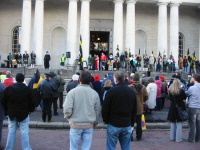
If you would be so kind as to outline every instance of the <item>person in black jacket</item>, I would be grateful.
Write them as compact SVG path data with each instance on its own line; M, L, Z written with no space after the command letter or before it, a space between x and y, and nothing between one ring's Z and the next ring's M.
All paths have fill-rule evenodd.
M52 122L51 118L52 116L51 112L51 108L53 100L53 95L56 90L57 90L57 86L55 85L56 84L50 81L51 79L49 74L45 73L45 80L41 81L38 86L37 89L40 93L41 97L43 100L43 109L42 116L43 122L46 122L46 112L48 115L48 122Z
M78 80L79 80L79 76L76 74L72 76L72 79L73 81L69 83L68 84L66 89L67 93L78 85L80 84Z
M1 83L0 84L0 150L4 150L4 147L2 146L1 145L2 132L3 122L5 115L4 109L3 108L1 104L2 99L4 90L5 90L5 86Z
M178 111L176 107L176 104L183 109L186 110L185 105L183 100L187 99L186 98L186 95L184 91L181 87L181 84L179 79L174 79L172 86L172 88L170 90L170 100L171 102L168 114L168 118L167 118L171 123L170 136L170 140L172 141L181 142L182 140L182 121L178 113Z
M53 72L51 72L49 73L51 78L51 82L55 84L56 85L56 89L53 94L53 101L54 115L57 116L58 115L57 110L58 106L57 105L58 95L59 97L58 93L58 89L60 85L60 83L56 77L55 79L56 74Z
M23 149L31 149L30 145L29 144L29 134L28 136L29 128L29 114L34 111L35 107L35 102L30 88L28 87L23 83L24 79L24 75L20 73L16 74L16 79L17 83L13 84L13 85L5 89L2 101L2 105L5 111L5 115L8 115L8 120L9 124L8 128L9 130L6 147L5 149L14 149L17 126L19 125L21 133L22 150Z
M107 149L112 150L114 150L116 146L118 140L118 138L122 149L126 150L130 149L130 145L132 129L131 126L133 127L137 113L137 104L136 95L133 89L129 87L124 82L124 73L117 71L114 75L114 79L116 86L113 87L109 90L107 92L105 96L105 100L103 101L102 110L102 115L103 121L107 124ZM118 131L116 132L113 131Z

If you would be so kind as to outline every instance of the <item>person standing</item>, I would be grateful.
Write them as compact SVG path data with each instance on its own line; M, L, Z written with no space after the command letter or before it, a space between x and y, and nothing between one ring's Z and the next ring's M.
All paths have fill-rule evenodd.
M148 93L145 86L140 83L139 79L139 75L140 74L136 73L135 74L133 77L133 83L129 85L135 92L136 93L137 101L137 113L136 120L137 126L136 135L137 141L140 141L142 137L142 129L141 124L143 109L143 103L147 101L148 99Z
M4 87L8 87L12 85L16 82L14 79L13 77L12 79L12 75L11 71L7 71L6 74L6 79L5 77L2 83L6 86Z
M187 72L187 69L188 65L186 56L184 56L183 62L184 72Z
M62 71L60 70L57 71L57 76L56 77L60 83L60 85L58 89L59 104L59 108L62 109L63 107L63 96L64 86L66 83L63 77L62 76Z
M58 105L57 107L58 93L58 89L60 85L60 83L56 77L55 79L56 74L54 72L50 72L49 74L51 79L51 82L56 85L56 87L55 85L56 89L53 93L53 102L54 116L57 116L58 115L57 111Z
M101 112L100 101L98 94L89 86L91 79L92 78L90 72L86 71L83 71L80 76L80 85L79 85L68 93L65 101L63 105L63 109L64 117L68 119L70 126L70 149L73 150L78 150L79 148L79 141L81 137L81 149L84 150L89 150L91 146L93 133L93 128L96 128L97 123L98 123L100 112Z
M164 76L160 76L160 81L161 79L163 91L161 91L161 98L162 104L161 108L163 108L165 104L165 99L167 91L167 84L165 80L165 77Z
M9 68L12 68L12 61L14 58L13 52L9 53L9 55L7 57L7 58L9 61Z
M170 140L172 141L181 142L182 140L182 121L178 113L178 111L176 105L184 110L186 110L185 105L183 100L187 99L186 98L186 95L184 91L181 87L180 80L178 79L174 79L172 86L169 93L170 97L170 101L171 101L167 119L171 122L170 135Z
M167 59L165 55L163 57L163 72L167 72Z
M18 54L16 56L17 64L17 68L20 68L22 64L22 56L19 51Z
M93 62L92 64L93 61L93 58L91 54L90 54L88 58L88 62L89 70L93 70L92 69Z
M5 89L5 87L1 82L0 85L0 150L4 150L4 147L1 145L2 133L3 121L5 117L5 112L1 104L3 96L3 93Z
M149 112L147 113L151 114L152 110L155 108L156 104L157 89L157 85L155 83L153 78L149 78L148 80L149 84L147 86L147 91L149 96L147 102L146 100L146 105L148 105Z
M9 87L5 89L4 94L4 96L2 100L2 105L5 111L5 115L8 115L8 131L9 129L8 135L7 142L5 150L13 150L14 148L15 143L16 139L16 132L18 125L19 125L21 133L21 137L22 149L25 150L31 150L31 147L29 143L29 123L30 117L29 119L29 114L34 111L35 107L35 101L34 101L32 93L29 87L28 87L23 83L24 81L24 75L20 73L19 72L16 76L16 81L18 82Z
M66 58L63 53L61 57L60 58L60 62L61 68L63 71L64 67Z
M92 70L95 70L95 63L96 55L95 53L92 61Z
M102 106L102 116L103 120L107 125L107 144L106 149L109 150L114 150L116 146L118 140L119 140L121 147L121 149L126 150L130 150L130 144L131 138L132 128L130 128L134 126L134 124L137 112L137 104L136 95L134 91L134 90L129 87L124 82L124 76L123 72L117 71L114 75L114 79L116 86L113 87L109 90L107 92L105 96L105 99Z
M153 71L154 59L155 58L151 55L150 54L149 62L149 66L151 73Z
M102 90L101 86L102 82L100 82L100 78L98 74L97 73L94 77L94 82L92 82L93 87L96 92L98 93L100 99L101 105L103 100Z
M111 80L112 85L114 86L115 84L113 77L111 72L109 72L108 71L107 76L102 82L101 87L102 89L104 85L106 81L107 80Z
M187 88L188 88L194 85L192 74L193 73L188 73L188 77Z
M189 142L200 142L200 91L200 75L198 74L194 74L193 77L194 86L191 86L186 93L186 94L188 97L188 102L189 106L188 110L189 120L188 118L189 130L189 134L187 140Z
M155 82L157 86L157 90L156 103L155 111L159 110L160 112L161 108L161 95L162 87L162 83L159 79L159 76L156 76L155 79L156 81Z
M43 122L46 122L46 114L48 114L48 122L52 122L51 118L52 116L51 112L51 108L53 100L53 94L57 89L56 85L52 82L50 81L51 79L49 74L45 73L45 79L39 83L38 88L37 86L37 90L40 92L41 96L42 100L43 98L43 103L42 118Z
M28 60L29 56L26 50L25 53L23 55L23 59L24 67L27 67L28 63Z
M148 81L149 77L147 77L145 72L143 72L142 75L141 84L145 86L146 88L149 82Z
M80 84L79 81L79 76L76 74L72 76L72 82L68 83L66 90L67 92L68 94L68 92L76 87L78 87L76 86Z
M99 70L99 57L100 56L96 55L95 62L95 67L96 69L94 70Z
M31 56L31 68L34 69L35 61L36 57L36 53L35 55L34 51L32 51Z
M182 70L183 66L183 59L184 58L180 57L179 62L179 69Z
M48 51L46 51L46 55L44 57L44 65L45 69L49 69L50 65L49 63L51 59L51 58Z

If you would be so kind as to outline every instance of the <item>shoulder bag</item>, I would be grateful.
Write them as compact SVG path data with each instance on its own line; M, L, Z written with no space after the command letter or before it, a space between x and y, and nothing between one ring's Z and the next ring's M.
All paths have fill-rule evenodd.
M188 116L188 112L184 109L183 109L177 105L177 104L174 98L174 96L173 94L173 99L174 99L175 105L178 111L178 113L182 121L187 121L189 117Z

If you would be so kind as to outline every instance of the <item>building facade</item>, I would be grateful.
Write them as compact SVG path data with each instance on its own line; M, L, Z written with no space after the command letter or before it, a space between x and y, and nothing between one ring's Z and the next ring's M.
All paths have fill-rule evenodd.
M178 59L178 55L186 56L189 47L191 56L194 51L199 59L200 45L200 4L199 0L142 0L55 0L0 0L0 47L1 63L6 59L9 52L19 52L23 54L26 49L30 55L33 50L36 54L36 65L43 65L43 59L47 50L51 56L51 68L59 68L61 55L70 52L70 58L67 59L66 63L73 64L79 53L79 48L80 34L82 38L83 59L87 61L89 54L99 53L103 52L108 55L111 53L116 54L116 49L118 44L120 52L123 52L126 47L133 54L138 54L139 48L142 55L145 50L148 56L153 52L155 57L160 53L169 56L171 52L174 57L177 65Z

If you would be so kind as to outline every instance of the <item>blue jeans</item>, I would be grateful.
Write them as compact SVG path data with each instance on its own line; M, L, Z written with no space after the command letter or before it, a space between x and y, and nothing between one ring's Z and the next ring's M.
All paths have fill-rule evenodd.
M78 150L79 145L79 141L81 137L81 150L89 150L91 146L93 133L93 128L85 129L75 129L71 128L70 131L70 150Z
M170 135L170 139L171 141L175 141L179 142L182 141L182 122L179 122L175 123L171 122Z
M188 118L189 130L189 135L187 140L191 142L200 142L200 108L189 108L188 110L189 120Z
M184 72L187 72L187 67L188 66L184 67Z
M118 139L119 139L119 140L121 147L122 150L130 150L130 145L132 130L131 131L131 126L127 127L115 127L109 124L107 126L107 143L106 150L115 150Z
M29 144L29 134L28 136L29 130L29 119L30 121L29 115L27 118L20 122L18 122L16 118L14 120L10 120L10 118L8 118L9 125L8 126L9 131L8 134L7 142L5 150L13 150L14 148L15 143L16 139L16 135L17 127L19 124L21 135L21 139L22 149L25 150L32 150Z

